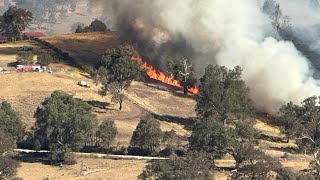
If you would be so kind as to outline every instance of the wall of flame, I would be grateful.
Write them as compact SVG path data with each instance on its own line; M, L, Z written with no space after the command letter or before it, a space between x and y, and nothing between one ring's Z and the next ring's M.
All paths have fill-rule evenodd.
M133 57L130 59L139 61L141 68L146 69L147 71L147 75L152 79L154 79L162 82L169 85L177 87L182 88L182 87L177 80L176 81L172 75L166 76L164 73L160 71L155 69L154 67L147 63L143 61L141 57ZM198 88L196 87L188 87L188 91L194 94L197 94L198 92Z

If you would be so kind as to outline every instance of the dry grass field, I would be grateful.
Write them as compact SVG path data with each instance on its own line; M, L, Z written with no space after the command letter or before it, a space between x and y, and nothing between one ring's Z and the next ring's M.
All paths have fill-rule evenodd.
M70 166L65 166L61 168L57 166L44 165L40 163L21 163L21 167L20 167L17 175L25 180L41 180L44 178L59 180L67 180L71 179L84 180L129 180L137 179L137 177L142 171L146 165L147 161L143 160L118 160L95 158L88 158L80 157L77 164ZM86 175L80 175L80 169L82 164L88 168Z
M94 65L99 62L100 62L102 54L109 48L113 48L120 44L118 37L115 32L108 32L106 33L86 33L72 34L52 36L45 37L41 38L41 39L46 41L58 48L64 50L64 52L68 52L79 64L89 64Z

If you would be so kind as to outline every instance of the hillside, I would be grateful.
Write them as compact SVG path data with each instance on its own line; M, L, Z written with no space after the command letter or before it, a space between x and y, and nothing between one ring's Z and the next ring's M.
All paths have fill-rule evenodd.
M5 67L9 63L14 62L18 52L17 48L23 45L33 44L34 48L34 53L47 50L35 42L25 41L5 44L0 45L0 66L13 70L0 73L0 80L1 84L0 93L0 101L8 100L19 113L29 130L34 124L35 120L33 116L36 109L46 97L47 97L55 90L60 90L74 95L75 97L87 102L93 106L93 111L101 122L107 119L113 119L118 129L119 133L116 138L115 144L117 147L128 146L132 134L140 119L140 117L147 113L153 113L161 124L161 130L166 131L174 130L180 135L187 137L190 135L190 131L185 128L196 115L194 108L196 103L192 95L186 97L174 88L153 81L147 82L133 82L132 85L126 93L126 99L123 112L117 111L118 105L111 102L110 96L103 97L98 94L100 86L96 86L87 76L77 69L62 63L50 65L54 72L52 74L46 73L16 73L13 68ZM48 177L56 179L102 179L107 176L111 179L134 179L142 170L147 161L133 160L121 160L97 159L90 157L79 157L79 161L76 165L64 168L54 167L42 164L39 162L32 163L28 162L23 162L17 174L24 179L30 179L30 176L40 179L44 177ZM289 167L295 170L307 170L311 157L299 154L291 154L289 149L294 149L296 146L292 140L290 144L272 140L283 137L278 127L274 127L267 124L260 120L258 120L255 126L266 138L259 141L259 146L256 146L268 154L280 160L285 167ZM95 49L92 45L84 43L80 46L82 50L75 48L72 42L77 42L74 44L82 44L80 39L92 39L97 38L102 35L93 33L91 37L88 33L86 38L83 34L77 35L66 35L66 41L63 36L51 37L47 37L48 40L55 40L64 51L73 52L75 57L83 63L89 63L80 55L86 48L90 57L97 55L104 52L103 43L112 42L106 47L113 47L115 41L100 42L101 48ZM77 177L81 162L93 169L98 171L83 177ZM221 168L229 168L234 165L234 161L228 155L224 159L216 161L216 165ZM84 88L77 85L78 80L86 80L91 86L91 88ZM215 175L219 179L226 179L226 173L219 172ZM45 173L33 173L40 169L45 169ZM286 152L288 156L287 160L282 158ZM111 35L103 34L107 37L112 39ZM128 173L122 177L123 172ZM91 58L90 63L95 61Z
M95 65L100 62L102 54L104 53L106 49L115 47L120 44L117 34L114 32L108 32L106 33L87 33L71 34L61 35L42 37L41 39L48 42L58 48L63 50L65 52L69 53L69 55L75 59L80 65L87 64Z

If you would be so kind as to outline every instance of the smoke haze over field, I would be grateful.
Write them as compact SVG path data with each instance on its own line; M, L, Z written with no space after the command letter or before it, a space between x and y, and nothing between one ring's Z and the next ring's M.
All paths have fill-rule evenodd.
M280 41L272 37L273 30L269 19L261 10L261 1L247 0L204 0L200 1L190 0L178 0L174 1L166 0L159 1L139 0L125 0L121 1L109 0L101 3L107 4L109 11L113 10L113 20L124 39L135 43L144 56L151 60L158 60L163 54L186 56L192 61L198 74L202 74L204 67L208 64L215 64L224 65L230 68L239 65L244 69L243 77L251 90L251 96L257 106L267 111L274 112L282 104L291 100L297 103L309 96L316 95L320 92L319 81L314 78L314 69L309 61L295 47L291 42ZM301 13L308 13L310 9L307 2L298 0L290 1L284 0L280 3L292 18L299 17L295 12L289 10L291 6L296 7L305 2ZM312 25L317 21L313 19L309 22L301 21L301 17L295 21L291 21L297 25Z

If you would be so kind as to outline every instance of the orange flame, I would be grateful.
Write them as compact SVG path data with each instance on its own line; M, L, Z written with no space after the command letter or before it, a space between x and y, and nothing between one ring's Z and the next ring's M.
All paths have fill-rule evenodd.
M137 57L135 56L130 59L135 60L137 60L140 64L141 68L146 69L147 71L147 75L152 79L158 80L164 83L177 87L182 87L177 80L174 79L172 75L168 76L166 76L163 72L156 70L150 65L148 63L144 62L143 61L141 57ZM196 87L188 87L188 91L194 94L197 94L198 92L198 88Z

